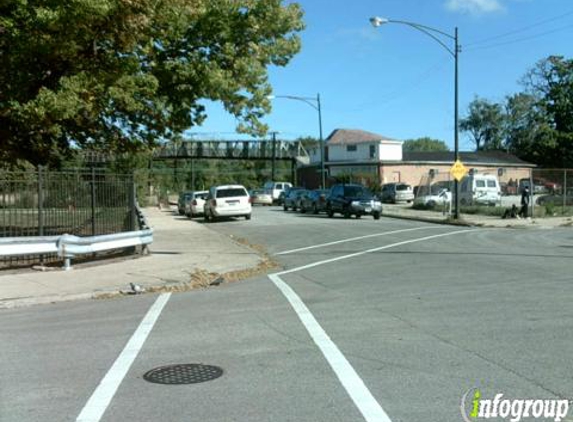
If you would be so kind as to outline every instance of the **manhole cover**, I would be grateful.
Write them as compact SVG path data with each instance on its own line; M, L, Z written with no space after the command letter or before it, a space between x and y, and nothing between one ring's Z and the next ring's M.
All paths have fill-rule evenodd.
M205 382L218 378L223 374L223 369L219 367L215 366L199 364L174 364L155 368L145 373L143 377L146 381L161 384L189 384Z

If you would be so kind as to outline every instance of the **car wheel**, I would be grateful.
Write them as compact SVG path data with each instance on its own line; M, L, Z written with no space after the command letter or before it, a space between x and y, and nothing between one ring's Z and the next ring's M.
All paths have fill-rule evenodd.
M300 212L304 214L305 212L306 214L306 208L302 206L300 208Z
M313 212L314 214L318 214L319 212L318 206L315 203L313 206Z
M247 214L246 216L245 214L245 219L247 220L251 220L251 214Z
M347 209L346 208L343 212L343 217L347 219L351 217L351 214L349 210Z
M375 220L379 220L381 215L380 212L375 212L373 213L373 217Z
M297 207L295 204L292 208L292 209L295 213L297 211Z
M286 204L283 205L283 210L286 211L288 211L288 208Z
M359 213L356 214L356 219L360 219L362 215Z
M334 216L334 212L333 211L331 208L327 208L327 214L329 218L332 218Z

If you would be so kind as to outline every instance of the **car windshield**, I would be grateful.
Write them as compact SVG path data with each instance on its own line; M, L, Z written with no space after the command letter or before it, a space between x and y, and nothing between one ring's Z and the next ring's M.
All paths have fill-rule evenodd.
M369 190L363 187L359 186L345 186L344 189L344 195L348 197L370 197L372 196Z
M221 189L217 190L216 198L220 198L235 197L240 197L247 196L247 192L242 188L224 188L226 189Z

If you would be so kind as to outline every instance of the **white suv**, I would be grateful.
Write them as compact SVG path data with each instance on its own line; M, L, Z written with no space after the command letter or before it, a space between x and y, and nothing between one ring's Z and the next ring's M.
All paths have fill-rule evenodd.
M220 217L233 217L244 216L247 220L251 219L252 208L249 194L243 185L224 185L211 188L205 202L204 209L204 217L206 221L213 220Z

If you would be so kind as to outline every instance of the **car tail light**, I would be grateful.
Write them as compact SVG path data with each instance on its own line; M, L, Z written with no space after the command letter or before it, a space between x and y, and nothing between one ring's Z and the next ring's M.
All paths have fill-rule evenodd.
M212 207L216 207L217 205L216 199L212 199L211 201L211 205Z
M193 207L194 206L197 206L197 201L194 199L192 202Z

